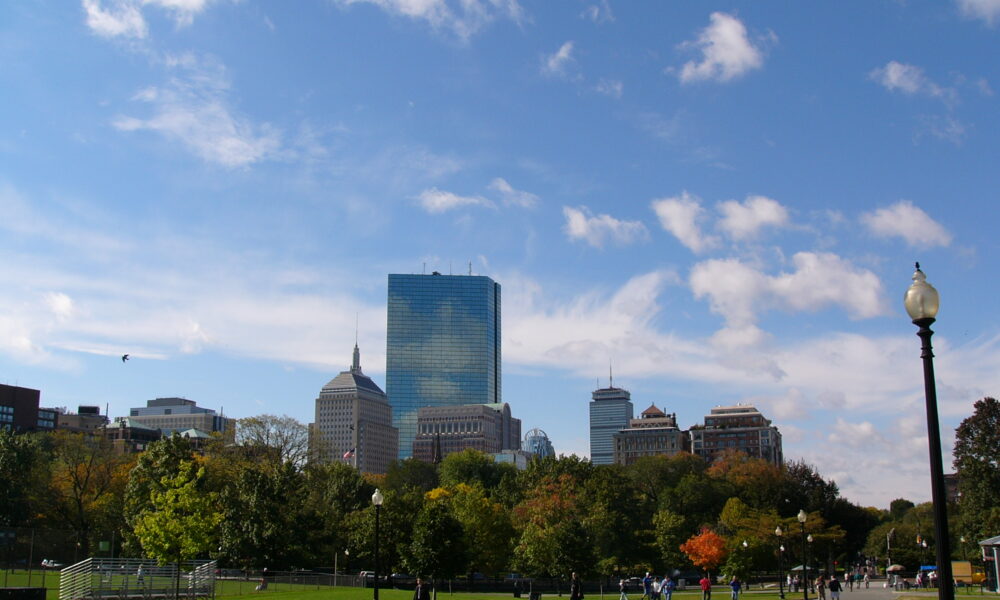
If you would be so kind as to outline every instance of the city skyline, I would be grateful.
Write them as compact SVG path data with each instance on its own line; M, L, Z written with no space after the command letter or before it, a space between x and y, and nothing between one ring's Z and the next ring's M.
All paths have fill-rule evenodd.
M149 398L180 396L234 418L272 412L310 422L317 390L350 364L344 352L357 342L365 352L365 373L386 390L387 274L485 275L503 286L502 397L527 430L544 429L559 453L589 454L588 403L612 364L616 386L630 390L635 407L658 406L688 429L715 406L753 403L780 429L784 460L812 463L854 502L885 507L893 498L930 499L920 342L901 302L917 260L941 296L934 346L946 470L956 427L980 397L1000 395L997 242L1000 67L992 58L1000 35L1000 1L883 1L822 5L774 2L630 3L613 0L413 0L313 0L283 4L210 0L82 0L76 3L5 3L0 10L0 215L0 382L40 389L45 407L99 405L120 416Z

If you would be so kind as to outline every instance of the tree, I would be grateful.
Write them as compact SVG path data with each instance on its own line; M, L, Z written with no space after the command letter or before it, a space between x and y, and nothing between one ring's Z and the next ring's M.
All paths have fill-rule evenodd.
M592 571L594 563L593 543L582 523L585 516L585 508L580 498L576 480L569 474L563 474L554 479L548 478L530 492L524 501L514 509L515 523L520 525L519 537L514 552L514 563L518 569L531 575L553 577L574 571L584 574Z
M890 518L893 520L901 520L910 509L914 508L915 504L911 501L902 498L898 498L891 501L889 510Z
M410 489L416 489L422 494L427 492L439 486L439 479L436 465L412 458L394 461L389 466L385 478L385 485L382 491L385 492L390 490L401 494Z
M96 523L109 521L104 512L116 489L116 474L124 459L115 453L109 443L104 439L58 430L46 435L49 455L48 467L49 473L48 485L42 505L46 507L52 519L64 527L68 526L79 534L83 552L88 553L90 536Z
M714 570L720 565L727 555L726 540L708 528L703 528L700 533L688 539L680 548L694 565L709 572Z
M961 497L960 533L970 540L981 540L996 534L1000 529L1000 462L998 456L1000 445L1000 402L991 397L985 397L974 404L973 414L962 421L957 430L954 451L954 466L957 472Z
M440 484L445 487L453 487L459 484L480 485L485 491L490 492L499 484L505 472L514 469L513 465L502 463L498 463L490 456L485 453L472 449L467 449L460 452L455 452L447 455L442 461L439 468Z
M691 563L680 548L689 533L684 517L668 509L663 509L656 512L653 518L654 539L660 553L660 557L666 569L683 570Z
M174 563L179 564L207 554L215 545L218 528L222 520L222 514L217 510L218 498L216 493L198 489L204 478L204 469L189 461L183 461L176 476L167 476L162 479L160 489L151 492L152 510L142 513L135 525L135 534L146 554L162 564Z
M452 514L447 501L441 500L428 502L414 520L412 540L404 557L404 564L410 571L419 576L429 576L433 579L450 579L464 571L468 563L468 549L465 542L466 538L461 524Z
M38 443L38 436L27 434L16 434L0 426L0 481L4 482L0 487L0 527L19 527L29 525L33 513L34 499L38 494L39 478L36 470L42 462L42 450Z
M162 492L164 478L177 477L183 464L195 460L189 439L175 434L169 437L150 443L145 452L141 453L129 473L125 487L123 503L123 514L126 527L123 528L123 548L126 554L136 556L142 554L142 547L134 533L134 529L139 519L152 509L151 498L154 492Z
M450 498L452 513L462 526L468 555L469 570L495 575L506 568L513 548L514 529L510 519L510 515L503 506L487 497L485 491L478 485L459 484L454 490ZM414 536L416 542L417 535L415 531Z
M267 462L274 464L291 463L297 467L301 467L305 465L310 455L309 434L308 427L295 419L286 415L280 416L265 414L258 416L245 418L238 420L236 430L236 443L249 449L257 449L262 457L271 457Z

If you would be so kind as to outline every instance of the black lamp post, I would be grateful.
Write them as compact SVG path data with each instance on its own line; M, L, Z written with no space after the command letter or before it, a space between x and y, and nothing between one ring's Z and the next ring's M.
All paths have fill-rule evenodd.
M778 541L779 559L779 595L782 600L785 598L783 583L784 583L783 564L783 557L784 547L781 541L781 539L783 532L779 524L774 531Z
M904 305L912 321L918 328L918 335L922 342L922 353L930 461L932 497L935 533L936 565L938 576L938 600L954 600L954 593L950 546L947 519L947 510L936 394L931 337L934 332L929 328L934 321L939 308L939 295L935 288L926 282L925 276L916 262L916 270L912 277L913 282L904 295Z
M807 541L810 549L811 549L814 539L811 533L807 537ZM817 563L817 567L815 570L818 578L819 572L819 566ZM810 582L810 587L812 587L811 583L813 582ZM816 590L813 587L814 591ZM807 571L808 573L808 568Z
M808 517L804 510L800 509L800 510L796 517L800 524L802 543L802 551L803 561L802 566L803 578L801 582L803 591L803 600L808 600L808 559L807 540L805 530L805 524Z
M375 556L374 585L374 600L379 600L379 539L380 511L384 498L379 489L376 489L372 496L372 501L375 508L375 537L374 552Z

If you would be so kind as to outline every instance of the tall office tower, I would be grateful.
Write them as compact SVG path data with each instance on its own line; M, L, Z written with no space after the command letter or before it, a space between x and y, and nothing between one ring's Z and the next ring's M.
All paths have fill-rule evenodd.
M597 465L607 465L614 464L614 435L623 429L627 428L633 416L633 406L630 400L630 393L626 390L614 387L611 380L608 387L595 390L592 394L592 401L589 406L590 418L590 455L591 463Z
M342 372L323 387L315 403L315 421L312 425L314 453L322 460L342 460L357 467L362 472L384 474L397 455L398 433L396 428L391 425L392 411L385 394L372 379L361 371L359 347L355 345L351 369Z
M486 276L445 276L435 272L430 275L410 275L390 274L388 278L388 300L386 390L393 412L393 423L399 430L399 458L411 458L417 423L417 411L422 407L501 403L501 286Z

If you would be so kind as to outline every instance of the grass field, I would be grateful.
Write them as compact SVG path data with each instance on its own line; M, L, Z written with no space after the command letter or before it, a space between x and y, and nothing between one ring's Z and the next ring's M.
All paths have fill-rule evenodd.
M220 579L216 585L216 597L232 600L372 600L373 589L341 586L335 587L270 582L267 591L255 592L256 581ZM54 571L47 572L33 571L30 576L26 571L0 571L0 587L47 587L47 600L59 600L59 573ZM439 596L448 600L498 600L512 597L511 593L459 593L449 594L445 591L439 591ZM900 592L894 595L892 600L932 600L937 597L936 590ZM380 600L412 600L413 590L380 589ZM956 590L956 600L980 600L985 596L997 596L990 592L983 592L977 587L972 591ZM747 600L780 600L777 590L755 591L745 593ZM674 592L674 600L700 600L700 591L690 590ZM587 593L586 600L618 600L617 589L601 595L597 593ZM717 585L712 596L721 600L729 599L728 589ZM559 598L556 594L543 594L543 600ZM796 600L799 594L786 594L787 600ZM630 594L631 600L639 600L640 594ZM850 592L842 594L843 600L850 600ZM524 592L522 599L527 600L528 594ZM563 599L568 600L568 596L564 592ZM810 593L810 600L816 598Z

